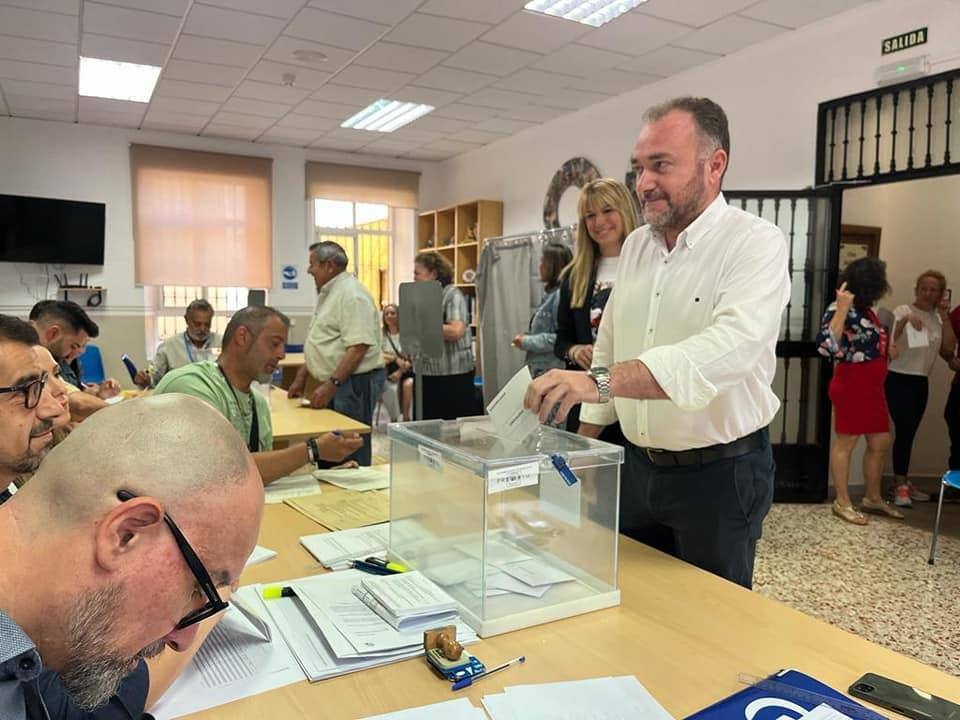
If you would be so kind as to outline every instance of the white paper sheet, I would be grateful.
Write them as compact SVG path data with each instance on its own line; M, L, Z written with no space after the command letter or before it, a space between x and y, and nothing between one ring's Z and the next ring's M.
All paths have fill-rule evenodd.
M312 474L287 476L276 480L265 486L265 503L270 504L282 503L286 499L320 494L322 490L316 478Z
M312 473L314 477L341 488L354 491L364 491L390 488L389 464L382 464L365 467L317 470Z
M418 571L388 575L368 575L361 580L362 587L371 594L392 614L399 618L420 615L454 609L457 605L453 598L428 578Z
M587 680L507 687L504 693L484 696L483 703L492 720L603 720L634 720L639 717L648 720L675 720L633 676L599 678Z
M245 566L248 567L265 562L272 559L277 556L277 552L273 550L257 545L248 558Z
M852 720L849 716L825 704L821 704L801 716L800 720Z
M301 536L300 542L321 564L332 569L339 569L349 566L350 560L363 559L369 556L384 556L389 538L389 522L375 525L326 533Z
M506 384L487 406L487 411L500 438L519 443L539 427L539 419L535 414L524 408L523 403L524 397L532 378L528 367L524 366Z
M467 698L462 698L373 716L369 716L362 720L421 720L425 718L442 718L442 720L487 720L483 711L473 706Z
M226 615L211 633L186 669L150 711L157 720L168 720L261 693L306 679L305 674L287 645L281 638L258 596L260 586L248 586L239 589L235 596L258 613L261 619L272 627L273 642L265 642L236 608L231 605Z
M908 321L905 326L907 337L907 343L909 348L926 347L929 345L929 334L927 329L925 326L918 330L914 328L912 324Z
M576 579L564 571L546 564L535 558L525 561L498 565L499 569L527 585L535 587L570 581Z

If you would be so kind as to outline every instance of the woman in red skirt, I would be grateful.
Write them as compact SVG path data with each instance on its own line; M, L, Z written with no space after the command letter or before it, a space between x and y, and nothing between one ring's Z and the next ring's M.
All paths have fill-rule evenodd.
M834 373L829 388L829 396L833 404L836 436L831 446L830 461L836 496L832 513L847 521L859 525L867 525L867 518L852 504L848 490L850 457L859 437L864 436L868 445L862 462L866 491L860 506L862 510L902 520L903 514L881 498L881 476L886 457L891 445L888 411L884 388L888 358L896 356L896 348L889 343L889 336L873 309L873 304L889 291L884 263L874 258L864 258L851 263L843 273L835 302L826 309L817 338L819 353L835 360Z

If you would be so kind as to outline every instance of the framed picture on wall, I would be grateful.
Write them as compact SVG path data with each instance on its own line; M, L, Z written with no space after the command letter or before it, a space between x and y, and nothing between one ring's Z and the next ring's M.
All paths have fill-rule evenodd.
M839 251L839 271L843 272L848 265L855 260L866 257L879 258L879 252L881 232L880 227L843 224L841 228L841 237Z

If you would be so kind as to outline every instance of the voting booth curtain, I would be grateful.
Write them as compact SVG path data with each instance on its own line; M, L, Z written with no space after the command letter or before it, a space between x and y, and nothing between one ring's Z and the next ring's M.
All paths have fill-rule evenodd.
M135 282L140 285L236 286L267 288L272 286L272 159L134 144L130 147L135 265Z

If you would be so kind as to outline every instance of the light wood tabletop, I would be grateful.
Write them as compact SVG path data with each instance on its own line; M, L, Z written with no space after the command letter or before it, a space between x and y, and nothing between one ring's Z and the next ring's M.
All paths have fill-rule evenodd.
M744 687L735 680L739 672L761 677L783 668L796 668L842 691L867 671L885 675L956 702L960 701L960 680L721 579L625 538L620 539L620 577L622 600L621 606L497 636L469 647L489 667L523 653L528 661L453 695L449 684L435 677L420 657L311 684L306 681L193 715L211 720L314 717L329 720L352 719L466 696L478 707L483 695L502 691L503 686L633 674L678 720ZM259 542L280 554L272 561L246 569L242 583L281 581L322 572L297 539L302 535L323 532L323 528L285 505L267 505ZM335 490L324 484L324 493Z
M303 407L299 398L291 399L287 397L286 391L272 386L269 399L274 442L286 442L305 439L322 433L334 431L351 431L361 433L371 432L369 426L332 410Z
M278 363L279 367L284 368L289 367L298 368L305 363L305 359L303 351L298 353L287 353L283 359Z

